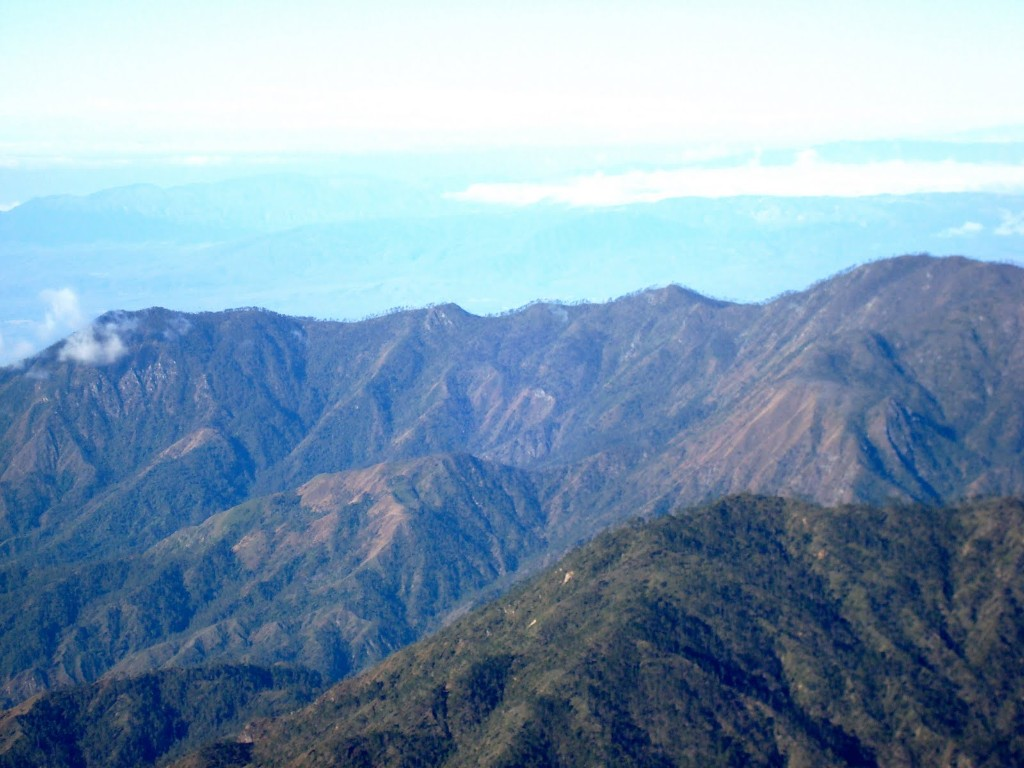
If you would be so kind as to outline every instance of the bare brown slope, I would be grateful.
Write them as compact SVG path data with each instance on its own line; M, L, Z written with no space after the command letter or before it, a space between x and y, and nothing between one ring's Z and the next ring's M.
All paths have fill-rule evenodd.
M1024 425L1017 388L1024 379L1024 302L1011 296L1023 288L1019 270L956 260L936 261L922 257L871 264L798 295L775 301L742 339L734 371L715 386L713 396L720 404L717 416L694 433L676 436L666 458L683 478L679 491L686 497L748 490L782 492L825 502L906 498L935 502L964 496L1009 493L1022 479L1013 464L1024 448Z

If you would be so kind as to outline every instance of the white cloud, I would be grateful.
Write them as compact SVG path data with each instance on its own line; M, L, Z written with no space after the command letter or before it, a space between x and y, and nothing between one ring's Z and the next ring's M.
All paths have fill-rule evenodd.
M20 201L11 201L13 202L0 203L0 213L2 213L10 211L17 207L21 204Z
M1005 210L1002 214L1003 221L1000 226L995 230L995 234L1001 236L1024 235L1024 212L1013 214Z
M8 343L0 333L0 365L6 365L21 360L34 352L35 348L33 344L23 339L14 338L13 343Z
M512 183L494 184L476 183L449 197L465 201L519 206L546 203L599 207L650 202L683 197L705 197L714 198L747 195L793 197L816 196L856 197L869 195L983 191L988 192L1024 192L1024 165L1002 165L949 162L916 162L892 161L855 164L844 164L821 161L813 151L800 154L792 165L762 165L758 163L722 168L686 168L612 175L596 174L551 184Z
M186 317L182 315L177 315L168 320L166 328L163 333L165 339L171 340L188 334L192 327L191 321Z
M57 289L48 289L40 292L37 297L42 304L42 319L20 319L3 321L5 337L0 344L0 365L11 364L28 357L42 348L81 328L86 322L78 296L72 288L64 287Z
M108 325L99 327L95 326L71 335L64 344L59 353L59 360L72 360L76 362L95 365L113 363L126 352L127 348L114 327Z
M47 307L43 322L39 325L38 332L41 338L51 337L56 332L61 331L66 332L79 327L84 321L76 293L68 287L55 290L44 290L40 292L40 298L46 303Z
M981 232L986 228L980 223L972 221L968 221L958 227L952 227L941 232L940 235L946 237L955 237L973 235Z

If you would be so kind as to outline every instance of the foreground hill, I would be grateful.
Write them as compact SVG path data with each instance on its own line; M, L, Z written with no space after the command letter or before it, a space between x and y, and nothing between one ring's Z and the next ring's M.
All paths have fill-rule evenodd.
M368 673L340 684L312 705L277 722L248 729L251 765L445 766L724 765L1010 765L1024 762L1024 707L1024 503L1006 500L935 509L912 506L828 509L770 498L738 497L602 537L512 594L387 660Z
M312 700L319 687L318 676L285 669L266 669L250 666L197 669L176 669L62 690L24 704L0 716L0 766L95 766L132 768L152 764L237 732L249 719L283 714Z
M502 598L326 692L316 701L274 720L285 705L302 706L302 677L253 669L163 672L46 694L0 717L0 765L131 766L176 758L178 766L407 766L948 765L1005 766L1024 762L1024 502L1007 498L934 509L916 505L823 507L770 497L738 496L604 534Z
M105 315L91 328L0 375L0 671L2 700L10 705L54 685L95 680L106 674L212 661L304 664L332 678L360 669L419 636L490 587L635 513L650 514L734 492L780 493L828 504L898 499L935 504L965 497L1024 493L1024 304L1024 269L923 255L873 263L761 306L721 303L673 286L598 305L535 304L501 317L475 317L450 304L347 324L286 317L255 310L187 315L159 309Z

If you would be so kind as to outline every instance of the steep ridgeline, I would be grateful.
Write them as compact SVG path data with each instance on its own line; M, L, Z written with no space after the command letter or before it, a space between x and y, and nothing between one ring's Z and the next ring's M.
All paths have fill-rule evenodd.
M0 375L0 678L8 704L56 684L92 680L113 669L132 671L209 661L284 661L309 665L332 678L360 668L421 634L484 588L623 518L740 491L779 493L827 503L900 499L933 503L973 496L1024 493L1024 269L923 255L873 263L761 306L713 301L673 286L598 305L533 305L501 317L475 317L452 305L402 312L355 323L323 322L252 310L186 315L161 309L104 315L89 329Z

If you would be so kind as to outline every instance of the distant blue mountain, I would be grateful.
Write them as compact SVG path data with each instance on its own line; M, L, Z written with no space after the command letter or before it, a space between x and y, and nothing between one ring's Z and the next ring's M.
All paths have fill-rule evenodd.
M399 183L363 177L327 179L282 174L204 184L192 184L166 188L145 184L120 187L82 196L62 195L37 198L0 215L0 242L60 246L100 243L134 243L154 241L207 242L281 230L304 225L354 219L402 216L433 212L444 204L440 194Z
M89 195L40 198L0 214L0 244L5 264L0 334L10 351L20 337L41 345L56 339L24 335L30 320L39 316L39 292L68 285L80 295L84 314L93 315L114 307L132 310L159 304L189 311L260 305L287 314L354 320L395 307L453 301L478 314L501 312L537 299L603 300L650 286L680 283L711 296L743 301L761 301L788 290L796 290L853 265L900 254L924 252L1020 263L1024 249L1024 195L948 194L860 197L780 197L684 198L600 209L549 204L516 207L464 202L446 197L443 185L356 177L334 179L281 175L166 188L143 185L117 188Z

